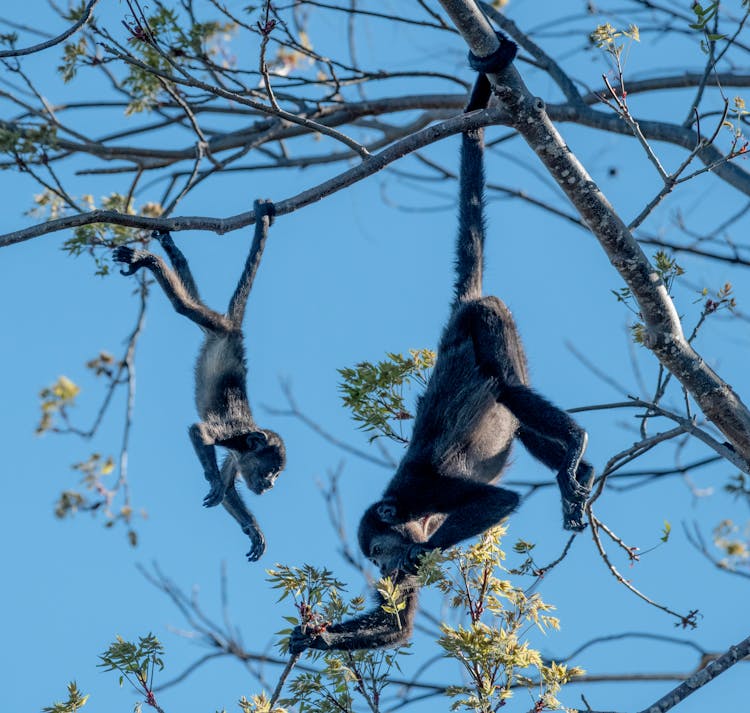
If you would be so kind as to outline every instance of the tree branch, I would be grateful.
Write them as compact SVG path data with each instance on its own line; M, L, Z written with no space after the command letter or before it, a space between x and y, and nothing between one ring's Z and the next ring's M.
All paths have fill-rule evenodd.
M523 137L558 183L594 234L637 301L645 324L644 343L689 392L707 416L733 445L745 461L750 461L750 412L730 386L715 373L688 342L683 333L678 313L663 281L621 219L551 122L542 99L533 97L512 65L500 75L489 76L513 126ZM494 31L473 0L440 0L474 54L481 57L490 55L499 45ZM720 153L710 146L700 151L703 161L705 152ZM618 116L614 120L630 131Z
M497 107L465 116L461 115L421 130L395 143L352 168L320 184L288 198L275 203L277 216L288 214L328 196L380 171L387 166L402 157L454 134L492 124L498 123L502 115ZM107 223L149 230L161 229L173 232L185 230L205 230L222 234L254 224L255 214L250 211L226 218L187 216L164 219L124 214L114 211L96 210L52 220L0 236L0 248L58 231L98 223Z
M0 51L0 59L12 57L16 57L28 55L45 50L62 42L72 35L88 22L93 14L93 9L100 0L89 0L80 17L77 21L61 34L51 39L26 48Z

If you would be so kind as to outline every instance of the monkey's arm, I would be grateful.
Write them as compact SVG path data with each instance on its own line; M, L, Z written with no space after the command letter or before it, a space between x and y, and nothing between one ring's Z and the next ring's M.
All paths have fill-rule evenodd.
M417 607L418 583L416 576L406 575L401 578L399 585L407 606L396 615L385 612L382 608L383 600L379 594L377 607L369 612L345 622L332 625L320 634L312 635L303 633L300 627L296 627L291 635L290 646L290 653L295 654L310 648L321 650L346 650L392 648L403 645L408 641L412 633L414 619Z
M253 240L244 269L234 293L230 301L227 313L228 317L236 328L240 328L243 320L246 305L265 245L268 230L273 221L275 213L275 205L269 200L256 200L254 204L255 228Z
M246 506L236 489L232 475L232 480L225 483L226 488L222 504L229 513L240 525L243 531L251 540L251 549L245 554L250 562L258 560L263 554L266 548L265 538L255 518Z
M120 271L124 275L130 275L144 267L150 270L160 285L177 312L187 317L205 329L214 332L224 332L231 328L225 317L209 309L189 295L185 287L174 271L170 270L161 258L144 250L135 250L127 246L118 246L113 252L113 259L128 266Z
M168 257L177 275L184 286L189 296L198 303L200 301L198 290L187 261L184 255L179 249L174 242L169 231L154 231L153 236L158 240Z
M193 424L189 430L189 436L204 471L204 476L210 485L210 490L202 503L207 507L212 507L221 503L226 491L226 485L217 465L215 446L207 442L200 424ZM229 464L225 463L226 468Z

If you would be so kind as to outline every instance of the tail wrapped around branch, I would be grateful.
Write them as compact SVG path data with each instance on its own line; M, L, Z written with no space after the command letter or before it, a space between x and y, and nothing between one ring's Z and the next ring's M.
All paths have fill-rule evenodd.
M459 188L459 222L456 251L456 274L454 307L462 302L482 297L483 256L485 232L484 203L484 128L464 132L462 136ZM480 72L465 110L466 113L487 107L491 94L491 85L485 73L499 73L513 61L517 49L515 43L498 34L499 48L490 56L481 59L469 52L469 62L472 68Z

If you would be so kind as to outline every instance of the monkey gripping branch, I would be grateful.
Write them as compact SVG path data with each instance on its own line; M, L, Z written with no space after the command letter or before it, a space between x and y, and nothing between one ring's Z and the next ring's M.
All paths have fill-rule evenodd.
M733 463L745 472L750 472L750 412L735 392L705 362L685 338L677 311L665 285L631 233L549 119L542 99L533 96L512 64L499 75L489 75L504 112L501 122L517 131L535 152L584 220L631 291L637 302L645 325L644 345L652 351L663 366L677 378L699 405L703 412L723 434L741 459L727 449ZM477 57L485 57L497 50L499 43L494 30L474 0L439 0L471 50Z

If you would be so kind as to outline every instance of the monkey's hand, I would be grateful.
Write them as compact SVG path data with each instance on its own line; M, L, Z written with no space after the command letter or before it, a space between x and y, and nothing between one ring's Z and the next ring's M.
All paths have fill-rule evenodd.
M247 558L250 563L256 561L264 554L266 547L265 538L261 530L256 526L247 525L242 528L244 533L249 537L252 543L251 550L246 553Z
M213 507L222 503L226 493L226 486L221 479L218 478L214 479L210 479L211 485L209 493L205 497L203 501L204 507Z
M304 633L301 627L297 625L292 632L289 643L289 650L290 654L295 655L301 653L308 648L315 648L324 650L328 648L328 643L327 638L324 632L318 634Z
M425 543L414 543L405 549L399 569L410 574L416 574L419 564L420 557L433 549Z
M126 245L122 245L115 248L112 256L114 261L127 265L127 267L120 270L121 274L126 275L131 275L146 264L147 260L150 255L147 251L141 250L136 250Z
M566 471L562 471L558 474L557 479L562 493L563 521L564 528L573 531L579 532L586 528L585 515L585 505L590 495L594 477L594 471L592 466L584 461L580 461L575 477Z

